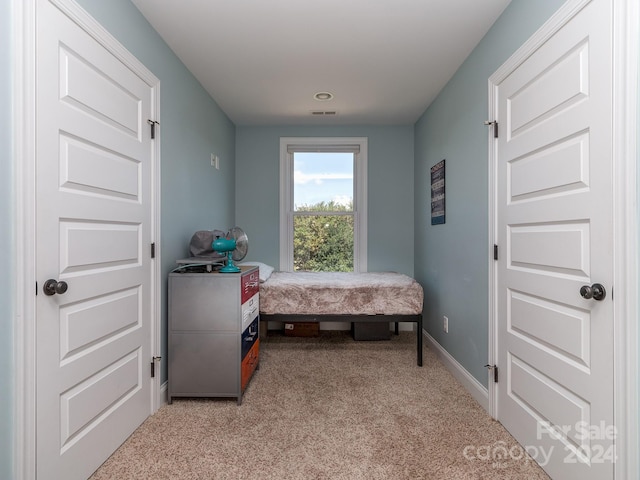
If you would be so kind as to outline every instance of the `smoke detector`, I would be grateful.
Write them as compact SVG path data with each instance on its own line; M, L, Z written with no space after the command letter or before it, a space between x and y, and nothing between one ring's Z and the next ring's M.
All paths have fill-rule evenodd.
M315 94L314 95L314 99L315 99L319 101L327 101L332 99L333 98L333 94L329 92L319 92Z

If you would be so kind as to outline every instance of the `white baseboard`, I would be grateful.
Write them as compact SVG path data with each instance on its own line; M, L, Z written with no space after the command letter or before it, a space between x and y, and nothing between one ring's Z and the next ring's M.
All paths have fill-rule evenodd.
M430 347L432 347L449 372L458 380L479 404L489 413L489 399L488 390L474 377L450 354L431 336L427 332L423 330L424 338Z

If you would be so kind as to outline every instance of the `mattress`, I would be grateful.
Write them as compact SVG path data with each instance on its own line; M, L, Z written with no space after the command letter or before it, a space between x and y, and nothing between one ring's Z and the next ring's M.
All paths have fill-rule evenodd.
M423 305L423 290L420 284L407 275L389 272L354 273L350 272L274 272L260 287L260 313L271 315L421 315Z

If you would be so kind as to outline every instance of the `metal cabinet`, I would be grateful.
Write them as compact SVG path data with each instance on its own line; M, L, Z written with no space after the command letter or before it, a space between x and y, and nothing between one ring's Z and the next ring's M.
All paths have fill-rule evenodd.
M239 406L242 400L242 395L259 363L259 277L257 267L242 267L241 273L169 273L168 370L168 391L169 403L176 397L236 397Z

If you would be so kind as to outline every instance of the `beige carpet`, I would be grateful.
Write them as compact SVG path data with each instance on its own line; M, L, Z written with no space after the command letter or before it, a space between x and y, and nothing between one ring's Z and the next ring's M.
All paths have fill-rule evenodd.
M149 418L94 475L91 479L278 479L544 479L548 478L499 423L495 422L445 369L431 350L425 347L423 368L416 367L415 334L403 332L388 342L354 342L348 335L332 333L315 339L288 338L272 334L262 343L261 364L245 393L242 406L238 407L234 399L178 399ZM501 447L512 452L505 456Z

